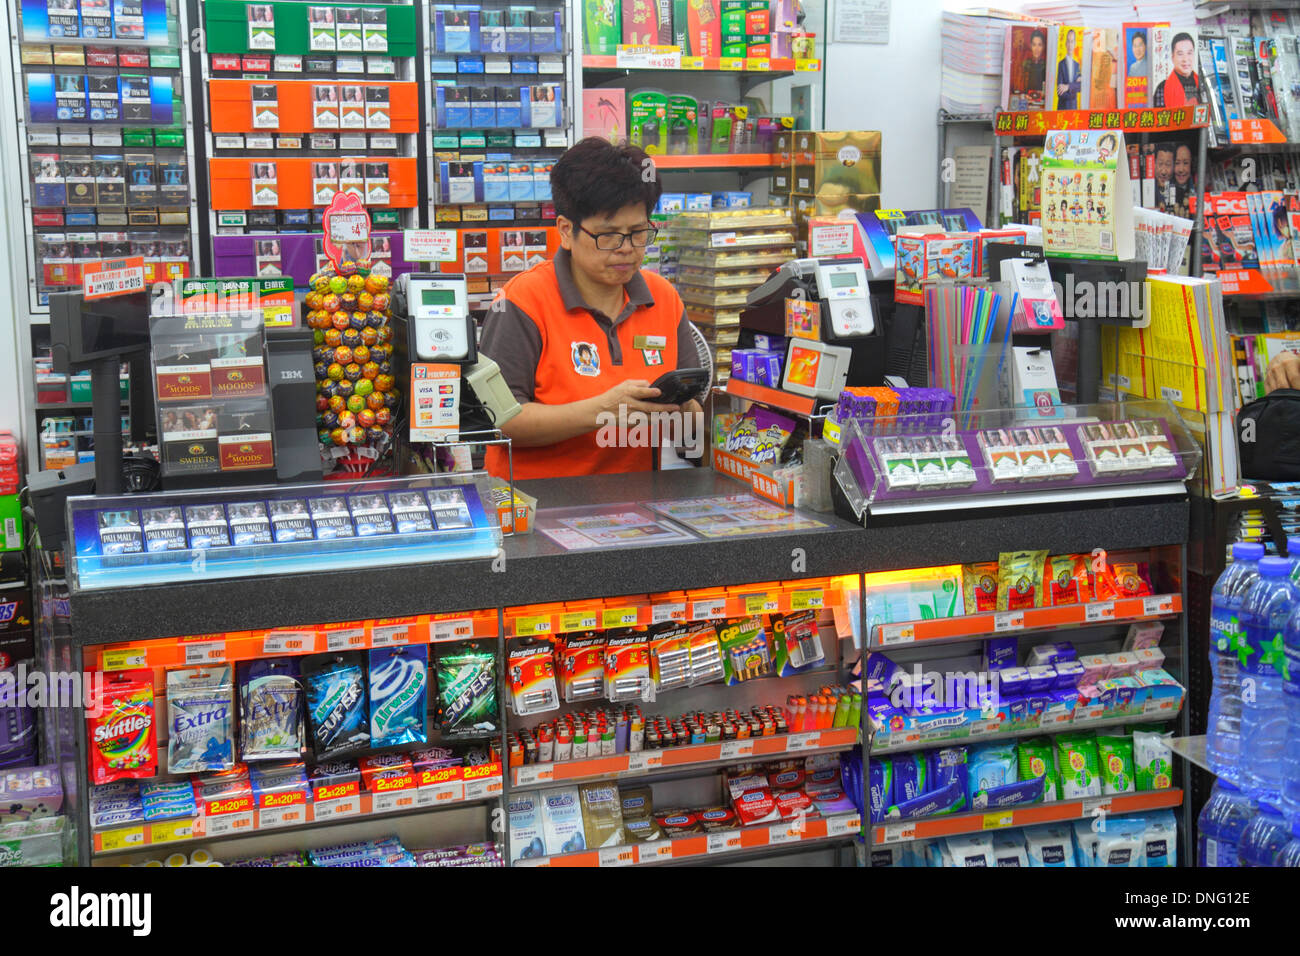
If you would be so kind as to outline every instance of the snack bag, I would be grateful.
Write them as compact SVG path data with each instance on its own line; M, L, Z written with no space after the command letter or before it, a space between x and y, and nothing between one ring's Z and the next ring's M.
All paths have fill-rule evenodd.
M422 744L427 742L428 645L413 644L373 649L369 652L369 681L371 746L376 748L407 744Z
M1097 735L1097 741L1102 779L1102 790L1104 794L1117 794L1134 792L1136 789L1134 767L1133 741L1130 737Z
M473 736L498 730L499 722L494 652L485 646L474 644L442 645L435 667L439 693L441 732L444 737Z
M997 611L1016 610L1041 606L1044 600L1043 587L1043 575L1047 551L1020 551L999 554L997 605Z
M309 657L303 662L302 671L306 688L307 706L313 752L318 762L368 749L370 745L370 731L367 687L361 654L357 652L343 652Z
M728 435L724 447L728 453L748 459L756 464L774 464L780 461L783 449L798 426L794 420L761 407L755 406L745 413Z
M95 687L89 712L100 715L87 718L91 757L91 783L98 785L129 778L149 778L157 774L157 737L152 672L147 669L116 672L104 675L102 683Z
M999 597L999 565L993 561L962 566L962 577L965 613L969 615L997 610Z
M234 708L231 669L228 665L209 668L191 668L167 672L168 717L170 724L168 739L168 770L172 773L185 773L230 770L234 765Z
M1116 585L1120 597L1126 598L1151 596L1154 592L1149 576L1149 566L1144 562L1121 562L1112 565Z
M1088 555L1060 555L1047 558L1045 568L1045 597L1044 606L1057 606L1069 604L1087 603L1090 599L1088 567Z

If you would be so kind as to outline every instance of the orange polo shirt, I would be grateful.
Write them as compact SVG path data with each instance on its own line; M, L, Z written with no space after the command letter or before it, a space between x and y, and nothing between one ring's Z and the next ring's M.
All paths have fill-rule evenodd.
M624 307L614 318L585 303L572 277L570 254L562 248L551 261L543 262L510 280L485 318L479 350L498 363L505 379L519 403L566 404L595 397L632 378L651 382L672 369L698 366L682 301L667 279L640 270L626 285ZM651 470L657 448L600 447L597 430L546 447L513 447L513 472L515 480ZM506 453L499 445L488 447L486 470L499 477L508 476Z

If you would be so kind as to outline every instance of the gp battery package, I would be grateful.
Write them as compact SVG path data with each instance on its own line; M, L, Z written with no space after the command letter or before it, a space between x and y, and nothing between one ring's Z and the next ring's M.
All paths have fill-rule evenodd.
M435 672L438 686L440 731L444 738L459 738L480 736L498 731L500 718L497 696L497 680L494 648L485 644L468 642L438 645Z
M90 782L97 785L124 779L154 777L158 771L156 714L152 672L146 669L107 673L99 685L92 685L92 698L88 712L99 715L87 718L90 743Z
M331 760L368 749L370 745L370 730L367 685L361 652L343 652L308 657L302 663L302 676L307 698L307 710L313 755L317 761Z
M295 657L256 659L238 665L240 755L243 761L296 759L305 746L303 687L299 675L299 659Z
M234 741L234 707L232 673L229 665L191 668L169 671L166 678L169 726L168 741L168 771L175 774L230 770L235 764Z
M667 152L669 123L668 96L662 90L644 89L631 92L628 97L630 115L629 126L629 137L631 144L640 148L650 155L661 155Z
M564 701L569 703L597 698L602 695L604 688L604 664L605 640L590 633L567 637L556 649L560 674L561 690Z
M375 748L401 745L427 743L428 645L411 644L369 650L369 685L371 744Z
M817 612L812 609L784 615L772 615L771 622L776 659L775 665L778 675L788 676L804 668L821 663L826 659L817 622Z
M619 788L613 782L601 782L579 786L583 824L588 848L598 848L621 845L624 841L622 813Z
M559 697L555 679L555 658L553 649L550 644L539 643L511 649L508 658L507 681L512 709L517 715L524 716L559 709Z
M651 678L649 642L644 631L607 640L605 652L605 697L612 702L632 701L653 699L654 684Z
M772 660L766 630L760 617L752 617L729 623L718 629L718 640L721 648L726 684L733 685L754 678L769 675L772 671Z

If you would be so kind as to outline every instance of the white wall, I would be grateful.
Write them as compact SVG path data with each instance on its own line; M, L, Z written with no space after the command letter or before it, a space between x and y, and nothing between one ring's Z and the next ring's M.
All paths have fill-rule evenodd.
M941 15L946 3L941 0L892 0L889 45L831 43L836 0L830 0L824 36L827 42L825 128L838 130L867 129L882 131L882 203L885 208L922 209L935 207L938 170L936 117L939 106L941 67Z

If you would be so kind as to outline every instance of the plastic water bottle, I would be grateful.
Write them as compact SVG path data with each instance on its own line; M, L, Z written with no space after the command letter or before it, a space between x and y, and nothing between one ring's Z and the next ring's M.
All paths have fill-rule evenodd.
M1238 859L1240 867L1276 867L1282 850L1291 839L1291 831L1279 806L1270 800L1261 800L1257 814L1252 818L1242 835L1238 850Z
M1277 863L1278 867L1300 867L1300 820L1296 820L1291 823L1291 839L1283 848L1278 857Z
M1289 581L1290 562L1285 558L1269 556L1259 560L1259 578L1247 593L1242 609L1246 628L1246 660L1241 672L1242 707L1240 728L1241 740L1240 765L1242 786L1253 797L1279 804L1283 773L1283 760L1287 734L1287 714L1282 675L1284 670L1283 637L1290 614L1297 602L1297 588Z
M1215 783L1210 796L1198 819L1198 865L1202 867L1238 867L1238 849L1242 834L1256 811L1255 805L1236 786L1221 780Z
M1210 658L1212 686L1207 723L1207 757L1212 770L1220 779L1239 782L1240 727L1241 709L1239 648L1246 637L1241 612L1244 597L1258 578L1258 561L1264 554L1263 545L1256 543L1236 543L1232 549L1233 561L1220 576L1213 587L1211 597Z

